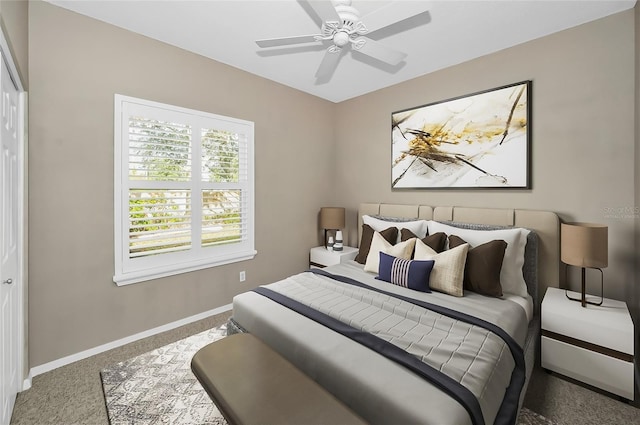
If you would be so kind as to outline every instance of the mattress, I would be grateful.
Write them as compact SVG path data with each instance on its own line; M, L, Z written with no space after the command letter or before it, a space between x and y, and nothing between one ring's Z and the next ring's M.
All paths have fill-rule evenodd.
M241 328L256 335L371 423L387 424L391 423L450 424L462 425L472 423L470 414L459 402L414 372L382 355L258 293L248 292L235 297L232 321ZM511 336L518 346L526 349L528 377L532 366L532 335L536 328L529 319L533 307L531 301L526 299L503 299L491 298L468 292L460 298L438 293L426 294L378 281L370 274L363 272L361 264L350 262L326 268L331 273L360 281L374 288L466 313L498 326ZM504 393L489 377L480 401L484 423L495 423ZM492 373L498 375L510 375L513 361L508 359ZM286 279L265 287L277 290L288 284ZM303 279L309 279L309 273L305 273ZM501 376L502 382L510 377Z

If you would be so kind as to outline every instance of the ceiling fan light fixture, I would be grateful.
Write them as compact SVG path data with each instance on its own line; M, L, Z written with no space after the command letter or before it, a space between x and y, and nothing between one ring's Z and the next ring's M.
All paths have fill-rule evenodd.
M316 79L330 79L337 66L344 48L349 46L360 53L390 65L397 66L406 58L407 54L398 50L386 46L382 43L367 37L369 33L374 32L427 11L427 2L409 1L396 1L391 3L393 7L384 6L365 15L366 25L361 21L359 11L351 5L351 0L297 0L307 3L310 7L321 20L320 34L301 36L275 38L255 41L261 47L272 47L313 42L321 42L329 46L316 73Z
M345 31L337 31L333 37L333 41L335 45L341 48L348 44L350 40L350 35Z

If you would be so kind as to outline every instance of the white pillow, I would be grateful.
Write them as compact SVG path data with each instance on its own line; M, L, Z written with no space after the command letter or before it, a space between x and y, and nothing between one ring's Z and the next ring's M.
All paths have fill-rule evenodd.
M364 271L378 273L379 269L379 262L380 252L386 253L395 257L410 260L413 253L416 238L412 238L406 241L393 245L386 240L376 231L373 236L370 249L366 261L364 268Z
M429 288L435 290L459 297L463 296L463 283L465 266L469 245L466 243L440 253L438 253L417 238L415 245L415 249L414 260L434 260L435 262L429 278Z
M401 237L400 230L405 228L411 231L419 238L424 238L427 234L428 222L425 220L403 221L404 222L382 220L368 215L362 215L363 223L368 225L375 231L382 231L390 227L394 227L398 228L397 242L399 242Z
M429 221L428 228L430 234L439 232L443 232L449 235L457 235L470 245L471 248L494 240L503 240L507 243L500 276L500 281L503 292L517 295L526 298L528 295L526 283L523 276L524 253L528 235L530 231L526 229L519 228L492 230L480 230L464 229L448 225L434 221Z

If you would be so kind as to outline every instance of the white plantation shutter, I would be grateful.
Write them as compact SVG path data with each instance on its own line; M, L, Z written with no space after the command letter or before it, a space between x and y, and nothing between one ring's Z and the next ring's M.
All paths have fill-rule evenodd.
M253 228L253 123L226 117L123 96L115 95L115 283L122 285L252 258L255 254Z
M201 151L202 161L201 165L202 191L202 246L213 246L243 240L249 237L248 219L249 205L251 199L247 196L249 192L249 137L245 134L231 132L213 128L201 129ZM228 235L225 239L215 238L216 233L222 231ZM229 215L223 211L239 211L238 215Z

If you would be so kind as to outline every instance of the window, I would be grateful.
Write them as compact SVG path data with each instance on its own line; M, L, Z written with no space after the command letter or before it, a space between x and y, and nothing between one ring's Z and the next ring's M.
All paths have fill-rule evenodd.
M253 187L254 183L253 170L253 123L207 113L119 95L115 95L115 283L123 285L253 258L256 253L254 249Z

